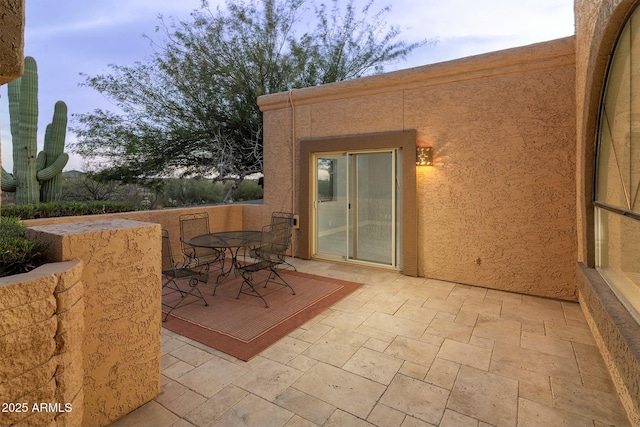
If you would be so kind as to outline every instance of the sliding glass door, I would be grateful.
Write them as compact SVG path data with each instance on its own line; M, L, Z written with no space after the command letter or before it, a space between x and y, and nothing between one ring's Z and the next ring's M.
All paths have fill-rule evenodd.
M356 262L371 263L393 267L398 267L397 251L399 236L397 236L399 188L397 184L398 166L396 150L379 150L363 152L325 153L316 155L314 159L315 166L314 193L315 230L314 251L316 257L330 259L339 259Z

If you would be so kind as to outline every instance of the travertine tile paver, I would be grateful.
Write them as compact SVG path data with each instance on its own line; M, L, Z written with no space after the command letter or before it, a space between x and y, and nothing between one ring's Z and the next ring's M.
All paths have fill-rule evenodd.
M458 427L462 426L471 427L478 426L479 421L478 420L464 415L451 410L447 409L444 414L440 427Z
M294 415L293 413L261 398L251 394L249 394L212 424L213 427L230 427L228 426L240 427L244 426L249 427L257 426L266 427L280 427L285 425Z
M450 338L462 342L468 342L473 331L473 327L464 324L437 318L431 322L426 330L426 333L446 338Z
M433 427L472 426L483 427L508 426L629 426L608 372L578 304L428 279L406 277L399 274L343 265L293 260L299 271L364 282L363 286L347 298L312 319L247 363L164 329L162 339L162 384L160 396L115 422L114 426L284 426L291 427L336 426Z
M438 426L444 412L449 396L449 391L445 389L399 374L397 375L389 386L380 400L383 404L417 418Z
M394 409L380 403L378 403L374 408L368 418L367 421L375 425L393 427L399 427L405 419L405 413Z
M335 411L336 407L325 402L319 399L294 388L290 388L278 396L274 402L280 406L291 411L312 422L318 425L323 425Z
M552 355L535 350L527 349L497 342L495 346L492 358L492 363L512 366L537 374L581 383L579 372L575 358L568 358Z
M495 341L499 341L514 345L519 345L521 340L521 332L522 326L521 322L514 320L510 320L492 316L480 315L473 331L473 336L488 339Z
M411 338L419 338L425 330L427 326L427 322L420 322L413 320L394 316L384 313L378 313L374 312L363 324L363 325L386 332Z
M435 310L419 306L413 305L406 303L395 312L394 316L415 321L424 324L429 324L437 314L438 312Z
M498 426L515 426L517 414L518 381L466 366L462 367L451 394L451 398L447 407L455 411L473 418Z
M177 379L194 369L194 366L180 360L178 360L162 372L163 374L169 378L173 379Z
M611 422L615 425L624 425L627 423L626 416L618 403L618 398L612 394L590 389L571 382L552 379L552 386L554 401L554 407L573 414L587 416L603 423Z
M152 401L145 404L129 414L111 424L112 427L144 427L153 425L159 427L168 427L172 425L180 419L179 417L155 401Z
M399 336L393 341L385 351L385 353L407 361L428 366L430 365L439 350L438 346L421 341Z
M398 372L402 374L416 379L423 380L428 372L430 367L422 365L407 361L405 361L402 366Z
M386 386L324 363L318 363L303 375L299 380L294 383L293 387L361 418L365 419L373 408L385 390Z
M340 367L350 359L369 338L367 336L350 331L334 328L301 354L311 358Z
M182 384L206 397L211 397L238 378L248 372L246 369L222 359L217 358L209 361L181 376L179 380Z
M547 354L570 358L574 357L574 348L571 342L565 340L525 331L522 334L521 347L542 352Z
M186 419L196 425L208 425L220 417L228 410L246 397L250 393L233 385L229 385L217 393L205 402L187 414Z
M294 338L287 336L262 352L260 356L282 363L288 363L299 356L305 350L311 345L299 338Z
M324 425L324 427L343 427L347 426L352 427L372 427L372 424L347 412L337 409L328 421Z
M425 381L446 389L452 390L460 368L459 364L448 360L436 358L431 365L429 370L425 378Z
M564 324L551 321L545 321L545 327L547 335L568 341L572 341L594 346L596 345L594 338L586 324Z
M182 346L174 350L168 354L175 357L193 366L198 366L210 360L214 357L212 354L195 347L191 346Z
M553 426L562 427L585 426L589 426L593 425L593 421L589 418L563 411L559 409L549 407L523 398L519 399L518 426Z
M487 371L489 368L491 356L491 350L484 348L451 340L445 340L438 353L437 357L458 363L464 365L470 366Z
M386 385L388 385L403 364L402 360L395 357L364 348L360 348L353 356L342 368L345 370Z
M301 376L303 372L283 364L266 359L263 359L247 373L235 379L232 383L239 387L267 400L272 401L283 392Z

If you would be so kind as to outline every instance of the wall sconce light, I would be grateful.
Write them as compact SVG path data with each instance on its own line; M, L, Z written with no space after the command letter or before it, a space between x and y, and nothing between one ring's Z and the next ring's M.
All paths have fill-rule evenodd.
M433 147L416 147L416 166L433 166Z

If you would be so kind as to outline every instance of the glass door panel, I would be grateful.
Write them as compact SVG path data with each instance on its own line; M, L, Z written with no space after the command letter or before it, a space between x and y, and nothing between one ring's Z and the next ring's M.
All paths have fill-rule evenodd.
M394 251L394 238L393 227L395 220L394 185L394 165L392 152L382 152L378 153L351 154L352 176L351 212L352 224L349 245L352 259L389 265L393 265Z
M316 254L344 258L347 247L348 224L347 217L348 212L347 175L347 155L324 155L316 158L316 250Z

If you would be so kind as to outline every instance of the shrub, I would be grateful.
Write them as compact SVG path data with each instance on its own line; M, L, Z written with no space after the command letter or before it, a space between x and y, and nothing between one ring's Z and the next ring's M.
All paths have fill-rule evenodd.
M1 205L0 210L0 216L17 217L23 220L32 219L57 217L86 215L135 211L136 209L133 203L109 201L93 201L91 202L59 202L19 205Z
M245 179L238 187L233 193L232 197L234 201L248 201L262 199L263 197L263 189L259 186L257 181Z
M26 227L17 217L6 217L0 216L0 277L27 272L45 263L44 255L47 245L41 242L35 242L28 240L25 236L25 231Z

